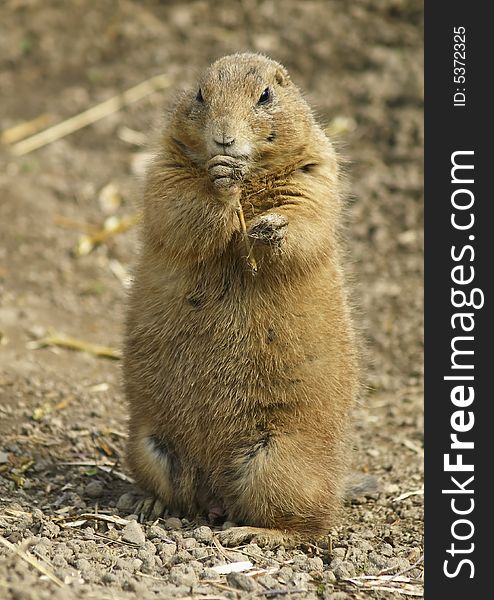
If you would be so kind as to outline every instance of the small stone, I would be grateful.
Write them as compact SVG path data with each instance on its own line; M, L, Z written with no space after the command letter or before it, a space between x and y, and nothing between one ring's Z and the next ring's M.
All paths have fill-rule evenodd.
M272 575L267 574L265 575L261 575L257 578L257 582L266 589L276 589L279 587L279 583L277 581Z
M32 517L34 521L41 521L44 519L44 515L42 511L40 509L36 508L34 508L32 512Z
M322 572L324 569L324 564L321 558L317 557L313 557L308 559L308 568L309 572Z
M199 560L204 559L209 555L210 551L208 548L204 547L199 547L197 548L193 548L190 552L194 559L198 559Z
M99 481L90 481L85 487L84 493L87 496L94 499L99 498L103 495L104 491L104 485Z
M261 587L253 578L248 576L243 573L229 573L226 578L229 585L237 589L242 590L248 592L255 592L260 591Z
M202 526L195 529L192 533L193 538L200 543L208 543L212 541L213 537L213 533L210 527L206 526Z
M373 551L368 554L368 560L370 564L378 570L381 570L386 568L387 562L387 558L382 555L374 551Z
M197 582L198 578L193 568L186 564L178 564L171 568L169 577L171 582L177 585L193 586Z
M129 512L133 510L135 506L136 502L136 498L135 494L129 493L123 493L118 500L116 507L117 509L125 512Z
M340 559L334 559L330 564L330 568L334 573L337 579L346 579L351 577L355 575L355 568L353 564L348 561L344 561Z
M334 584L336 581L336 577L333 571L329 570L327 571L325 571L323 575L323 580L328 583L330 584Z
M399 557L389 558L386 562L386 574L395 574L403 571L407 571L410 567L410 563L407 559Z
M236 527L236 523L232 521L225 521L222 526L222 530L226 530L231 528Z
M182 564L188 563L193 560L193 556L187 551L182 549L181 550L177 550L177 551L173 557L173 561L172 559L173 564Z
M337 558L342 559L344 558L347 552L347 548L341 547L337 547L333 549L332 556L333 558Z
M102 581L103 583L111 585L111 584L115 584L118 580L117 576L113 573L109 572L107 572L102 575Z
M177 551L177 547L176 544L165 543L161 545L160 551L159 553L161 557L166 559L171 557L174 556Z
M386 486L385 490L387 494L394 495L398 494L400 491L400 489L398 485L396 484L388 484L390 485Z
M180 544L182 548L186 550L190 550L197 547L198 543L196 539L192 538L184 538Z
M204 567L203 571L200 574L200 579L207 580L217 580L218 578L218 573L213 569L209 567Z
M302 554L298 554L293 557L293 563L296 569L296 570L307 571L309 567L309 559L306 555Z
M167 529L173 529L171 530L177 529L181 529L182 527L182 520L176 517L170 517L166 519L165 518L164 524Z
M40 532L42 536L46 536L48 538L55 538L59 535L60 531L60 527L54 523L53 523L49 521L43 523Z
M278 570L277 576L278 580L285 583L289 581L293 576L293 569L286 565L282 567Z
M15 531L7 537L7 539L10 543L15 544L19 543L22 539L22 533L18 531Z
M148 531L148 536L152 539L157 539L168 543L171 541L168 537L168 535L165 529L159 525L155 524L154 524L152 525L151 525Z
M139 550L138 553L139 558L143 559L144 560L149 559L157 553L157 547L150 541L148 540L147 539Z
M132 520L123 528L122 533L122 540L139 545L143 545L145 543L146 539L144 532L140 524L133 520Z
M90 527L85 527L87 528L82 529L83 537L85 540L94 540L96 536L95 537L95 532L94 528Z
M421 549L418 547L413 547L415 548L411 548L406 558L412 563L414 563L418 561L422 553Z
M296 572L292 578L292 582L296 588L306 589L308 585L311 580L311 576L308 573L304 572Z

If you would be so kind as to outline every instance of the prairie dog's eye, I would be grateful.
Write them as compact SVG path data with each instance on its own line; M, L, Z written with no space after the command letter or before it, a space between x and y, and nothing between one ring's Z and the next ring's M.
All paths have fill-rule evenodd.
M204 99L203 97L201 88L199 88L199 89L196 96L196 100L200 103L204 103Z
M262 93L260 96L258 101L258 105L262 105L268 103L271 98L271 92L269 88L266 88Z

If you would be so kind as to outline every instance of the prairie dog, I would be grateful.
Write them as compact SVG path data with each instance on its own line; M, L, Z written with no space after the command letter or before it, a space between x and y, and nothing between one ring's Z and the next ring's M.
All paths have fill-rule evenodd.
M260 54L236 54L219 59L203 73L196 88L179 96L160 139L160 149L148 172L143 208L142 245L128 308L124 361L125 390L130 409L128 462L137 481L157 498L158 505L188 515L221 510L228 519L245 526L222 532L224 544L255 538L261 543L289 543L323 536L336 522L344 491L344 481L350 450L348 435L352 404L358 389L357 354L340 259L338 230L341 205L338 160L331 143L316 122L310 108L282 65ZM243 208L251 249L258 266L255 275L248 260L237 209L239 200Z

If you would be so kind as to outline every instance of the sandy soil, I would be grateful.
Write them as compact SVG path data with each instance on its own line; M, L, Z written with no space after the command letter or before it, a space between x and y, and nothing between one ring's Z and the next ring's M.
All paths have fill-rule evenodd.
M8 599L241 598L403 598L422 593L422 235L422 3L417 0L322 0L183 2L87 0L7 0L0 5L0 130L45 114L54 124L154 75L166 72L172 85L70 136L24 156L13 157L7 145L0 148L0 597ZM75 250L86 229L134 213L145 148L139 141L156 133L163 109L178 89L191 83L196 71L223 54L246 49L266 52L285 64L339 144L349 173L348 252L360 322L368 345L365 360L367 391L356 412L356 468L379 477L381 492L347 506L342 524L320 548L263 550L252 544L230 551L218 545L208 524L175 518L139 525L127 512L133 488L120 457L124 448L126 412L121 390L118 361L56 347L39 348L38 340L55 333L119 349L126 291L119 273L132 265L136 247L135 227L80 257ZM213 566L247 560L254 566L245 573L221 575ZM38 561L36 568L26 562L25 552ZM111 183L115 192L100 191Z

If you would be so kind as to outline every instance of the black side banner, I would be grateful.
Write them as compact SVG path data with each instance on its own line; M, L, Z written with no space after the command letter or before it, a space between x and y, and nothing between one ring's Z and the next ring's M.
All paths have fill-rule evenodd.
M493 374L491 340L493 335L491 305L494 254L492 248L494 234L492 222L493 133L490 91L493 30L485 2L426 2L425 11L425 250L425 398L426 512L425 525L426 599L488 598L492 569L488 542L492 536L492 467L494 436L491 407L493 400L488 377Z

